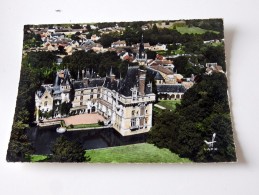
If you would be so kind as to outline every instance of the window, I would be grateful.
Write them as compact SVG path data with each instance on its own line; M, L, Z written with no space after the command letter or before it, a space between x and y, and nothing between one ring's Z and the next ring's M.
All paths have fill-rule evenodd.
M80 96L80 100L83 100L83 96Z
M133 109L132 113L133 117L135 115L135 111Z
M44 106L47 106L48 102L46 100L44 103Z
M93 97L93 95L90 95L90 99L94 98Z
M45 99L49 98L47 97L49 96L45 96Z
M135 127L136 125L136 118L132 118L134 119L131 119L131 127Z

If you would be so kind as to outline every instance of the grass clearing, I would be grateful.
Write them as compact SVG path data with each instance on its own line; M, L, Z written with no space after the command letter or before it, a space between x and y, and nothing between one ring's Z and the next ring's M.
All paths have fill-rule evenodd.
M160 100L158 103L158 105L165 107L167 109L171 110L175 110L176 108L176 104L180 104L181 102L181 100Z
M163 148L162 150L158 148L152 144L144 143L140 143L142 144L137 144L115 147L101 149L89 150L86 151L86 155L90 156L90 163L181 163L192 162L188 159L184 158L180 158L178 155L171 152L167 149Z
M219 32L211 30L207 30L197 27L191 27L185 26L183 27L176 27L176 29L179 33L184 34L203 34L207 32L212 32L216 34L219 34Z
M48 159L48 156L44 155L31 155L30 157L30 161L33 162L40 162L44 161Z

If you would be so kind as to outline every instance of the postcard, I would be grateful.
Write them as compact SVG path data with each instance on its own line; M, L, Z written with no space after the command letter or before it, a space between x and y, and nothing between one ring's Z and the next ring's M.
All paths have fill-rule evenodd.
M229 103L224 44L224 31L222 19L201 19L195 20L142 21L93 23L25 25L20 78L16 106L6 160L9 162L74 162L97 163L177 163L236 162L236 157Z

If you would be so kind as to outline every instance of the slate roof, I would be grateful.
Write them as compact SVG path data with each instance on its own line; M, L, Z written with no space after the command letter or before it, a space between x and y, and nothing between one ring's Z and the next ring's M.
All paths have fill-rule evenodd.
M81 89L89 87L95 87L102 86L104 82L104 79L103 78L100 78L96 79L90 79L88 85L87 82L81 81L75 81L73 85L74 87L74 89Z
M81 89L89 87L88 86L86 82L80 81L75 81L73 85L74 89Z
M52 87L46 86L41 85L40 89L36 91L36 95L40 98L42 97L46 90L48 90L51 94L52 92Z
M170 92L175 93L183 93L187 90L186 89L183 85L177 84L173 84L171 85L167 84L163 84L161 85L157 85L157 92L160 93L166 93Z
M90 79L89 82L88 86L90 87L94 87L101 86L104 84L104 79L103 78L100 78L96 79Z
M131 88L135 87L133 86L138 86L138 71L139 67L137 66L133 67L129 67L127 72L126 76L121 83L121 86L118 91L121 94L127 97L132 95ZM148 84L146 84L145 87L145 94L149 94L152 93L152 86L151 86ZM148 72L147 70L147 74L148 76Z
M118 80L114 80L112 81L110 77L106 77L105 80L103 87L108 88L108 89L118 91L118 90L120 86L119 85L119 81Z
M122 82L121 88L119 89L119 93L120 93L125 96L130 96L132 95L131 88L134 88L132 87L137 86L138 82L138 67L129 67L127 72L126 76Z
M164 80L164 79L160 73L158 72L157 72L154 78L156 80Z

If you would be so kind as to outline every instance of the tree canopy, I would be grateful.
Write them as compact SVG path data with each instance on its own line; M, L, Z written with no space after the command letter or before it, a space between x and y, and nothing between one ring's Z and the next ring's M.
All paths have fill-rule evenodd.
M187 91L184 95L180 106L177 107L175 112L167 111L161 113L157 118L154 125L151 130L149 137L149 142L153 143L159 147L163 147L168 148L172 151L177 153L182 157L186 157L197 162L232 161L236 161L230 114L227 92L227 80L224 74L220 73L216 73L210 76L203 75L202 80ZM213 133L216 133L216 141L215 146L217 150L210 151L204 141L205 140L211 140Z
M127 61L122 61L119 57L116 52L94 53L96 52L90 51L87 52L83 51L76 51L78 52L74 52L71 56L68 56L64 57L62 64L63 67L68 67L70 71L73 78L77 78L77 73L82 70L89 69L89 70L99 74L99 76L103 77L110 72L111 66L113 71L113 72L118 78L121 74L122 77L126 75L128 65L132 65L133 64Z
M88 158L85 158L85 151L81 145L81 144L78 143L73 141L69 141L68 139L63 136L62 136L58 138L57 138L55 142L52 147L52 152L53 156L52 157L52 161L57 162L83 162L89 160Z

